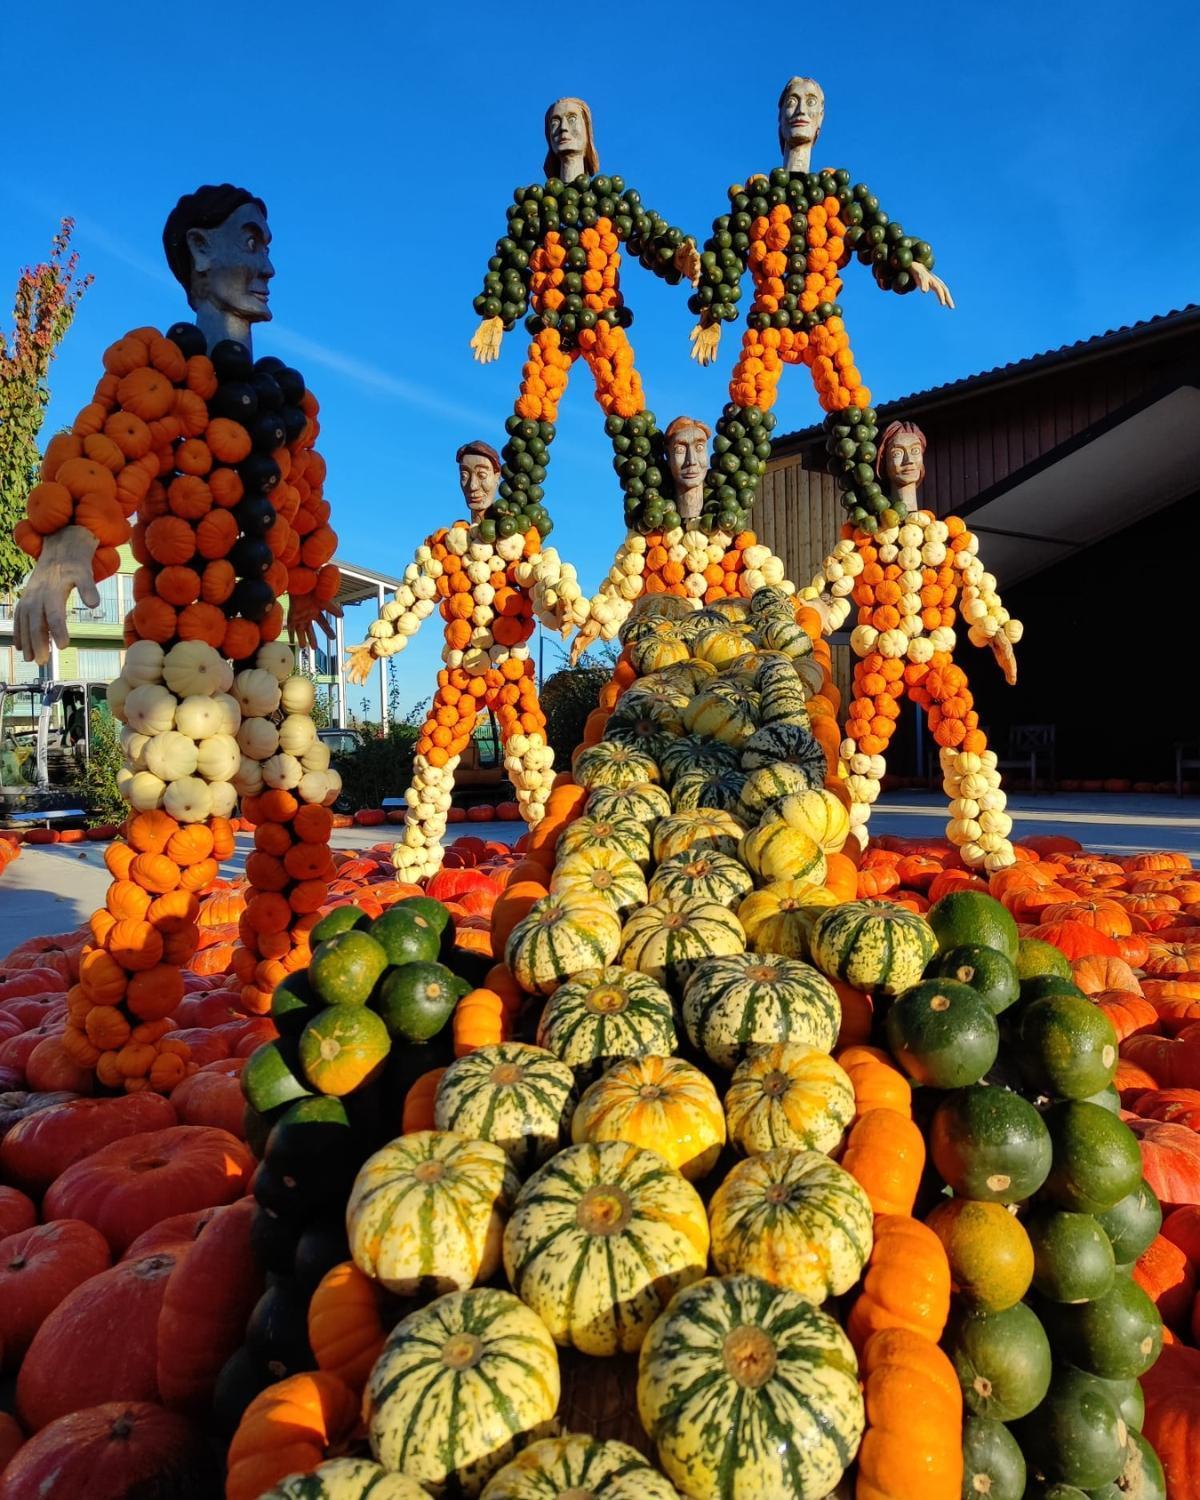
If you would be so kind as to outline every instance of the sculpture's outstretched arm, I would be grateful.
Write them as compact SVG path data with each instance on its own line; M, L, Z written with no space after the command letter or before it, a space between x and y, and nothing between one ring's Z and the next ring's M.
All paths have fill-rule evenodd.
M380 613L368 628L368 641L349 649L346 658L346 669L349 680L358 686L365 682L375 662L399 653L416 634L423 620L433 612L437 595L437 581L443 566L433 555L431 544L434 538L429 538L417 551L391 601L384 605Z
M69 628L66 617L66 605L71 592L77 589L85 607L95 609L101 601L93 577L93 558L99 545L96 535L82 525L68 525L44 538L41 553L23 589L14 614L13 629L14 644L26 660L44 664L49 659L51 640L62 650L69 645Z
M1022 622L1012 618L1003 605L994 575L987 572L978 556L978 540L957 517L948 517L947 522L951 535L950 545L954 564L961 576L960 615L968 630L968 638L974 646L990 648L1009 685L1016 685L1017 665L1014 647L1023 635Z
M474 300L474 308L481 321L469 344L478 362L487 363L498 358L503 334L512 330L517 320L524 316L529 304L531 281L531 258L542 236L536 201L530 197L532 188L521 188L514 195L514 203L508 210L508 231L497 243L484 277L481 291Z

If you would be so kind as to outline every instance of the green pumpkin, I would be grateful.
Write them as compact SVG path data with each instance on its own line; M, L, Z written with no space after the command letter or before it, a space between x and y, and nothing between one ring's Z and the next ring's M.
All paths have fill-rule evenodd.
M384 946L368 933L351 929L336 934L319 945L314 952L308 968L308 978L314 992L322 1004L365 1004L370 997L377 981L391 961Z
M573 761L572 774L577 784L588 789L601 786L614 788L659 781L659 770L653 759L642 751L606 739L597 744L581 750Z
M977 1083L991 1068L999 1052L999 1029L993 1013L975 989L953 980L931 979L918 983L900 995L888 1011L884 1027L889 1048L911 1079L921 1085L945 1090Z
M1168 1500L1168 1486L1162 1465L1154 1449L1140 1431L1131 1429L1122 1471L1115 1480L1090 1492L1092 1500L1127 1500L1134 1495L1140 1500Z
M633 818L595 818L582 816L569 823L559 837L556 847L556 859L560 860L570 855L598 849L605 850L616 849L644 870L651 863L651 828Z
M372 1452L387 1470L402 1471L434 1493L472 1497L527 1442L551 1433L560 1395L560 1380L556 1348L541 1320L512 1293L492 1288L478 1288L444 1296L404 1318L391 1332L369 1378L364 1397L363 1413Z
M1111 1243L1116 1263L1121 1266L1133 1264L1155 1239L1162 1225L1162 1210L1156 1195L1143 1179L1132 1191L1107 1210L1096 1215L1097 1221Z
M740 1500L749 1495L817 1500L833 1491L857 1451L864 1427L864 1409L853 1348L837 1323L793 1293L750 1275L704 1279L678 1294L668 1310L652 1328L640 1355L637 1396L642 1424L655 1443L661 1467L682 1494L697 1500Z
M677 1045L671 996L652 977L624 967L615 966L582 971L557 989L547 1001L538 1026L537 1043L585 1078L609 1062L628 1057L673 1054Z
M1115 1402L1088 1377L1066 1366L1057 1370L1042 1403L1016 1426L1014 1433L1029 1464L1049 1481L1092 1491L1115 1480L1125 1465L1128 1433Z
M712 769L706 768L681 771L673 781L671 787L672 808L675 812L711 808L737 815L742 808L741 796L746 778L742 770L729 768Z
M1035 1255L1034 1289L1045 1298L1053 1302L1074 1303L1102 1296L1112 1284L1115 1274L1115 1263L1111 1243L1095 1216L1042 1207L1035 1210L1026 1221L1026 1227Z
M670 815L672 808L671 798L664 788L649 782L620 787L597 786L589 793L584 813L590 817L616 819L632 819L652 826L659 818Z
M1071 1305L1059 1303L1042 1303L1043 1315L1058 1353L1080 1369L1106 1380L1139 1379L1157 1359L1162 1345L1162 1321L1154 1304L1144 1290L1128 1276L1115 1276L1107 1291L1092 1300Z
M860 899L830 909L818 918L812 931L811 946L814 962L827 976L844 981L856 990L889 996L896 995L918 982L935 949L934 934L922 917L888 902Z
M818 789L824 785L828 769L824 750L811 731L805 714L803 721L783 720L766 724L742 744L742 768L749 771L782 763L790 765L803 774L807 788Z
M676 1490L637 1450L618 1440L602 1441L584 1434L569 1434L559 1437L542 1439L529 1445L489 1481L482 1500L557 1500L563 1496L591 1497L595 1500L679 1500Z
M799 960L768 954L741 954L706 958L696 965L683 993L683 1020L691 1043L719 1066L732 1071L752 1046L787 1041L805 1043L827 1053L833 1050L841 1020L841 1005L834 987L813 967Z
M938 1106L930 1127L930 1156L939 1173L958 1196L1005 1204L1024 1201L1041 1188L1051 1170L1052 1146L1043 1118L1028 1101L1005 1089L977 1084L948 1094Z
M973 1414L1008 1422L1032 1412L1045 1396L1051 1380L1051 1346L1041 1322L1029 1306L1021 1301L1001 1311L961 1311L949 1325L943 1342L959 1377L966 1409Z
M698 962L713 954L737 954L745 949L745 933L736 916L723 903L701 900L663 900L650 903L634 911L626 921L620 935L620 959L625 966L649 975L661 984L683 984Z
M951 979L970 986L982 996L993 1014L1000 1014L1018 999L1019 983L1015 967L1002 953L981 945L964 945L938 954L927 971L929 976Z
M552 1154L567 1136L574 1104L575 1080L572 1070L548 1051L518 1042L504 1042L479 1048L451 1062L438 1084L434 1105L434 1128L500 1145L520 1176Z
M1005 1426L993 1418L969 1415L964 1419L962 1442L964 1466L963 1495L965 1500L978 1496L993 1500L1023 1500L1026 1483L1026 1465L1019 1445Z
M1109 1086L1115 1074L1118 1055L1118 1038L1109 1017L1089 1000L1054 994L1023 1006L1018 1025L1021 1063L1032 1086L1047 1094L1060 1098L1084 1100Z
M649 883L649 896L652 901L700 900L713 901L733 906L753 888L753 879L740 861L728 855L709 851L695 852L688 850L665 859L657 868Z
M1076 1212L1103 1214L1136 1188L1142 1177L1142 1160L1138 1141L1126 1124L1100 1105L1077 1101L1055 1105L1044 1115L1053 1150L1053 1163L1046 1184L1046 1195L1057 1205Z

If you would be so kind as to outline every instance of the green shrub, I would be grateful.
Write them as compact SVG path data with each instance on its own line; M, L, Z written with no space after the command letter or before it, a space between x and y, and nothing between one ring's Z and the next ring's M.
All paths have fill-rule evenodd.
M123 758L116 721L107 710L93 708L90 713L90 754L80 785L80 793L88 812L88 825L93 827L122 822L129 810L118 789L117 776L123 762Z

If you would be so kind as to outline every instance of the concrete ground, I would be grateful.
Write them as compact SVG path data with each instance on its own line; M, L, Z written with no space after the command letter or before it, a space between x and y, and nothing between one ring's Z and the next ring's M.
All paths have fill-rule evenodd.
M1200 864L1200 799L1178 799L1168 796L1057 794L1015 794L1009 801L1017 838L1041 834L1063 834L1076 838L1089 850L1125 855L1157 849L1184 851ZM93 909L103 904L109 876L103 861L104 844L25 847L0 878L0 956L29 937L68 930L85 921ZM913 837L941 837L946 819L944 800L938 794L900 791L881 799L870 823L873 831ZM446 834L447 843L464 833L508 843L517 839L524 825L511 822L456 825ZM392 826L338 830L332 842L341 849L365 848L394 837ZM239 835L236 853L224 868L225 875L240 874L252 843L248 835Z

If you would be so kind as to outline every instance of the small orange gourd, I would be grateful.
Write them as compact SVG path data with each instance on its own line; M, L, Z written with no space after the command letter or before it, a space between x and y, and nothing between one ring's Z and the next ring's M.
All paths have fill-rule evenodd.
M883 1328L905 1328L935 1342L942 1336L950 1312L951 1275L945 1251L933 1230L908 1216L886 1214L876 1216L874 1243L862 1283L862 1290L846 1322L846 1331L860 1357L869 1337Z

